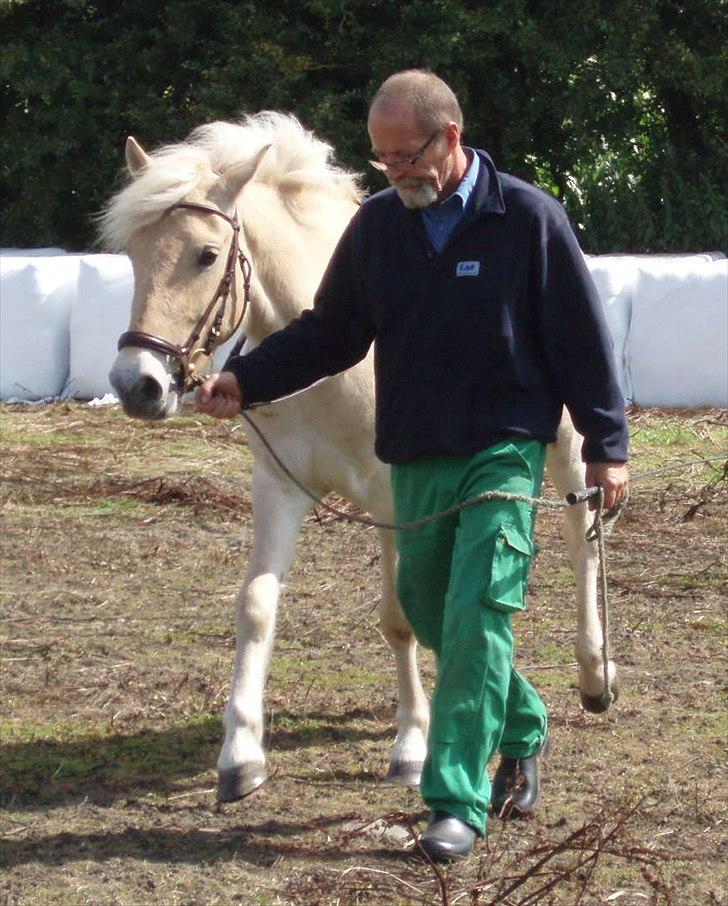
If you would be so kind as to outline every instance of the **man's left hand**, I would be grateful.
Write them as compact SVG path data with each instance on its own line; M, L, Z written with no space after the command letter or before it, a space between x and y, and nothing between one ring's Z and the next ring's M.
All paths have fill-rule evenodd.
M604 489L604 509L608 511L621 502L627 493L629 478L629 471L626 463L604 462L600 463L586 463L586 487L599 486Z

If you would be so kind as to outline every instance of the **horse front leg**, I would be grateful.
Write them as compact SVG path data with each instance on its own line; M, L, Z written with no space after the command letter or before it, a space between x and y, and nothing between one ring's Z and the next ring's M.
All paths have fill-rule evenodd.
M382 555L382 595L378 610L381 631L392 650L395 660L398 689L398 706L396 712L397 736L390 756L387 782L408 786L419 786L421 773L426 754L429 717L429 704L422 686L416 657L417 643L397 597L395 584L396 556L394 537L390 531L381 531Z
M570 560L575 574L577 614L577 638L575 648L576 659L579 666L579 687L582 706L589 712L598 713L608 710L611 700L617 700L619 692L617 669L611 660L608 665L609 688L612 698L605 689L603 659L603 638L597 603L598 551L596 543L587 541L585 537L592 520L586 503L567 508L565 516L565 537ZM556 444L550 445L547 452L546 469L559 494L563 497L570 491L584 486L585 467L581 460L581 439L566 416L559 429Z
M284 484L255 464L252 481L252 508L253 542L251 558L243 585L238 595L236 609L236 654L230 696L224 712L225 739L218 759L218 797L221 802L233 801L247 796L263 784L267 778L266 759L262 744L263 728L263 695L273 640L278 603L285 575L292 561L301 521L311 505L309 499L289 484Z

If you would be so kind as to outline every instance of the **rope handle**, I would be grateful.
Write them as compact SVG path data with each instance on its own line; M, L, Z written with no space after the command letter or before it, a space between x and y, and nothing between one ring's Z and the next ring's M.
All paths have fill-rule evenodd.
M599 486L593 486L583 489L567 493L566 498L567 504L574 505L585 502L591 498L599 496L600 488Z

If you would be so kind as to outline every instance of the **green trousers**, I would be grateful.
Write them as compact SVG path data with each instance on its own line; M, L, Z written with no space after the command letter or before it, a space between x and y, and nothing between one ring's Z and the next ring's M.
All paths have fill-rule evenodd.
M437 677L432 699L428 751L421 782L422 797L430 809L450 812L484 834L491 789L486 766L496 750L508 757L529 757L543 745L547 726L546 708L533 687L513 667L512 613L523 609L532 555L535 510L525 503L493 501L471 506L422 528L397 533L399 560L397 583L401 603L418 641L436 653ZM472 456L431 456L391 468L397 522L412 521L494 488L535 497L540 493L545 455L545 444L514 436Z

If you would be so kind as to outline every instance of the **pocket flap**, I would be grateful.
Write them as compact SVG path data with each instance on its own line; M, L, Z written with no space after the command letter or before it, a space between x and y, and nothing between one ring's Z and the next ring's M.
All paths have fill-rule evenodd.
M494 540L493 556L487 598L490 606L502 611L511 612L524 609L525 599L531 562L536 549L527 532L514 524L501 523Z
M507 545L513 548L523 554L530 556L534 556L537 550L535 545L523 530L513 525L502 523L500 527L501 533Z

